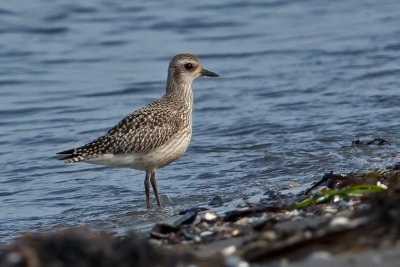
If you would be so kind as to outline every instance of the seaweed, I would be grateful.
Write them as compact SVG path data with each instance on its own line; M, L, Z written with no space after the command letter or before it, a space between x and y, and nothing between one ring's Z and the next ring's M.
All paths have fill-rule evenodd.
M333 200L342 199L347 200L353 197L359 197L366 194L382 192L386 190L384 186L367 184L360 184L358 185L354 185L346 188L340 189L330 189L328 188L319 193L314 194L311 196L299 202L293 204L292 208L297 209L301 209L310 207L319 204L328 202Z

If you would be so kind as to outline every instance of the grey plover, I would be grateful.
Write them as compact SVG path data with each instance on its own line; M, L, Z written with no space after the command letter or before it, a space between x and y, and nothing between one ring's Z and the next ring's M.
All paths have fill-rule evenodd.
M219 77L216 73L203 69L198 56L191 54L178 54L171 61L169 65L166 92L163 96L144 107L134 112L126 117L104 135L91 142L80 147L60 152L57 154L68 154L60 159L68 163L82 162L119 167L126 167L146 171L144 182L147 208L150 208L150 183L153 189L158 206L160 205L155 175L157 170L180 158L188 147L192 133L192 114L193 102L192 81L201 76Z

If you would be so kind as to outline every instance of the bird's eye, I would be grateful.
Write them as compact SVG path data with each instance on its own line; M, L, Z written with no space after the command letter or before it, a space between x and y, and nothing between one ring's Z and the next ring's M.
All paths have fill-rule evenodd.
M186 70L190 70L194 68L193 67L192 63L188 63L184 64L184 66Z

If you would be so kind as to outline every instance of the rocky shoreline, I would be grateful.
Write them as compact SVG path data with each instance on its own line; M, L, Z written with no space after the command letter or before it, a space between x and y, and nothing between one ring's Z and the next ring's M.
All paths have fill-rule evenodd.
M398 266L400 256L400 163L388 169L360 174L338 174L330 173L323 175L322 179L305 191L295 195L291 194L284 195L274 192L267 192L259 203L248 203L243 207L221 214L215 211L195 208L182 212L180 216L172 221L160 223L154 226L148 237L143 238L133 235L118 237L110 233L79 229L48 233L24 235L2 249L0 257L0 266L150 266L320 266L325 263L331 266Z

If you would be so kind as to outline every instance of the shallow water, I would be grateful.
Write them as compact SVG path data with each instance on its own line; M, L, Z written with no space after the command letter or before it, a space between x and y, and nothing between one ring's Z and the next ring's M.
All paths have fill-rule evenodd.
M227 1L154 1L144 4L131 1L87 1L72 4L65 0L51 2L36 0L22 5L20 1L4 1L0 6L0 159L2 165L0 176L0 242L4 242L24 231L56 229L68 226L85 226L122 232L134 229L147 229L152 223L169 218L184 208L207 205L212 196L221 195L227 209L246 198L257 198L269 188L284 190L290 182L298 182L304 187L316 180L327 170L340 172L366 170L390 165L399 159L400 71L400 1ZM195 83L194 137L183 159L157 172L160 192L171 201L162 208L145 209L144 172L126 169L115 169L86 164L63 164L54 153L83 144L101 135L126 115L164 94L167 66L172 56L183 51L199 54L205 67L220 74L219 79L198 79ZM391 146L350 147L352 140L380 137L391 142Z

